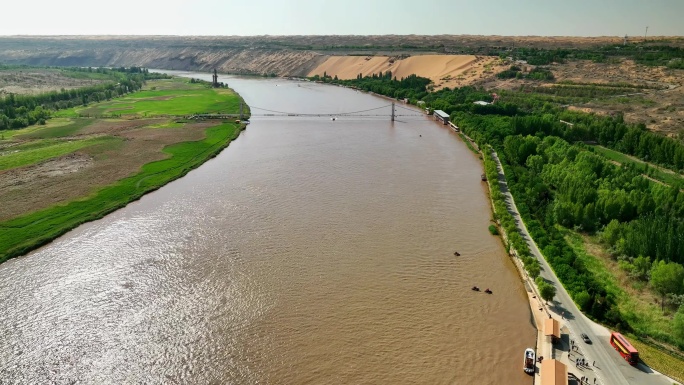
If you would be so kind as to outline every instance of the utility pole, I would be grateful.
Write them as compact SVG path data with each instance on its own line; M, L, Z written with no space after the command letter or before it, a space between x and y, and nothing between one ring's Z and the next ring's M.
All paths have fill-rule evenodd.
M644 40L646 40L647 36L648 28L650 27L646 26L645 34L644 36Z
M393 101L392 106L391 121L394 122L395 120L395 104Z

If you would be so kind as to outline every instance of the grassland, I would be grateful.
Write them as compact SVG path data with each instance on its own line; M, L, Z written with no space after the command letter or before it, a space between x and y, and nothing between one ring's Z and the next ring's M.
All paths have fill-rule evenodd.
M635 336L630 336L630 341L639 352L639 356L644 363L651 368L672 378L680 382L684 382L684 357L675 354L673 351L669 354L660 349L648 343L645 343Z
M244 126L234 122L185 122L175 115L183 115L190 111L202 113L238 113L241 98L229 89L213 89L201 84L192 84L182 78L149 82L147 90L116 100L86 107L107 112L114 104L128 104L135 113L129 114L128 119L78 118L79 113L73 109L50 121L44 126L35 126L20 130L1 132L0 149L0 199L15 204L0 206L0 262L25 253L48 242L81 224L99 218L184 175L218 153L237 137ZM144 118L151 115L165 118Z
M178 93L177 88L182 80L173 79L155 81L154 89L149 89L118 99L89 106L79 107L67 110L60 111L54 116L61 117L93 117L119 115L123 117L128 116L139 116L148 117L173 115L180 116L202 113L235 113L239 111L240 99L235 97L233 92L228 89L214 89L203 87L186 87L183 93Z
M102 143L109 140L117 140L112 137L100 137L74 141L42 141L39 143L30 143L13 147L11 152L0 157L0 170L4 170L37 163L49 159L74 152L82 148Z

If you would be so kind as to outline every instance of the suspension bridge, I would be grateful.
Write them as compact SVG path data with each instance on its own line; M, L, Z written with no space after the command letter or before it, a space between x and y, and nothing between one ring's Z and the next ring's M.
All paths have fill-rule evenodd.
M425 114L410 108L404 107L393 103L368 109L355 111L322 113L316 112L311 113L299 112L292 112L278 111L255 106L249 106L253 112L250 116L285 117L327 117L336 118L340 117L365 118L390 118L391 121L395 121L397 117L425 117ZM381 113L381 110L390 108L390 112ZM400 109L399 113L396 112Z

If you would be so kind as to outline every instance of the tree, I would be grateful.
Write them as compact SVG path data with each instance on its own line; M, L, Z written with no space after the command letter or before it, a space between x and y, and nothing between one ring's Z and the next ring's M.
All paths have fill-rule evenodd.
M591 301L591 295L585 290L576 295L575 297L575 301L580 308L584 311L586 311L590 309Z
M547 282L541 277L537 277L535 281L539 290L540 296L547 302L553 299L556 293L556 287L551 284Z
M601 239L610 246L613 246L620 239L622 230L619 221L613 218L605 227L603 231L600 236Z
M555 297L556 291L556 290L555 286L545 282L539 289L540 289L540 294L541 296L547 303Z
M667 263L661 260L661 261L654 262L651 271L651 278L650 283L654 290L662 296L661 309L664 309L664 305L666 296L671 293L677 294L682 290L682 286L684 282L684 266L673 262Z
M648 275L651 265L649 257L639 256L633 260L633 268L632 275L636 278L642 280L648 280Z
M674 317L673 322L673 329L674 333L680 340L680 342L684 342L684 305L682 305L677 312Z
M525 269L531 278L536 279L540 274L540 267L539 263L535 260L532 262L525 264Z

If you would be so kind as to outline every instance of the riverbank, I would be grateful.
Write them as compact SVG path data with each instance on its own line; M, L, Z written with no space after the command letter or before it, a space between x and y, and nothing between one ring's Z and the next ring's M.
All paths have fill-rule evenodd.
M537 331L536 345L534 347L537 357L542 356L549 358L553 358L553 347L544 334L544 319L551 318L551 314L539 295L539 291L533 280L525 271L524 265L514 248L511 247L507 230L501 224L497 218L504 213L497 212L492 187L492 183L497 183L501 180L499 172L493 173L491 166L488 173L486 167L486 159L490 161L486 154L482 151L472 139L465 134L461 132L457 125L450 121L450 128L458 133L460 137L471 151L473 151L482 160L485 167L486 184L488 189L488 195L493 216L492 220L495 224L501 237L502 242L512 262L515 267L521 281L525 288L530 312L530 321L534 326ZM539 368L535 372L533 384L541 383Z
M0 200L13 203L0 208L0 262L26 253L49 242L79 225L102 217L180 177L215 156L246 128L242 123L219 121L185 121L173 117L197 113L237 113L242 99L230 89L213 89L203 83L191 83L186 79L149 81L144 91L113 100L61 111L45 126L35 126L8 132L7 138L0 141L3 151L0 161ZM115 115L122 116L116 119L98 117Z

